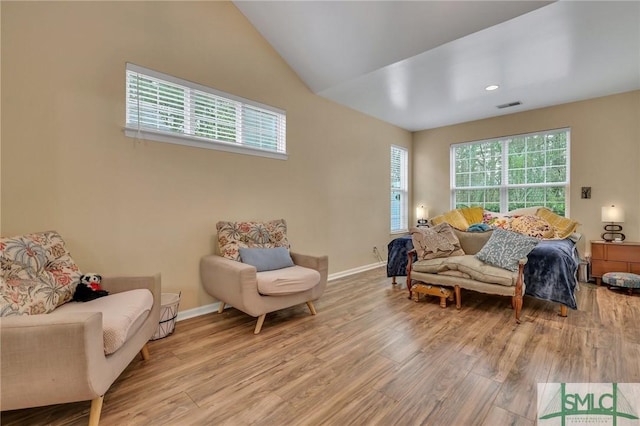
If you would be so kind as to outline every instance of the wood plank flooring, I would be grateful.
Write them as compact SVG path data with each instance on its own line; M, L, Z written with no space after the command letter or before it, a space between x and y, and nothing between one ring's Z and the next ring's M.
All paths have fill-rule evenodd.
M177 323L174 335L150 343L150 361L134 360L105 395L101 425L534 425L536 421L536 391L538 382L640 382L640 292L632 296L581 282L577 295L579 311L570 310L567 318L558 317L558 305L525 296L522 324L516 325L509 298L462 291L462 309L458 312L453 304L442 310L436 297L421 298L420 302L410 301L402 278L395 287L382 268L330 282L324 297L315 303L319 315L311 316L305 304L268 315L260 335L252 334L256 320L232 308ZM2 425L87 425L90 402L84 402L5 412L0 417Z

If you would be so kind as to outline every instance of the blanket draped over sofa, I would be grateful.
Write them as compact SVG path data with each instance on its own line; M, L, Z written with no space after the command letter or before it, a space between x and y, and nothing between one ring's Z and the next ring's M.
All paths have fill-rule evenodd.
M560 303L572 309L578 309L574 293L577 285L576 275L579 264L579 256L574 242L568 238L561 240L543 240L527 255L528 261L524 269L525 294L544 300Z

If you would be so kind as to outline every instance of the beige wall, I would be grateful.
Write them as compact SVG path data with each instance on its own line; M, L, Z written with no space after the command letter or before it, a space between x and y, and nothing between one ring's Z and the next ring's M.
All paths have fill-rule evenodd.
M571 128L570 187L569 216L576 219L583 225L578 230L584 234L582 249L587 248L586 242L593 239L599 239L603 225L600 221L601 206L613 204L623 207L626 215L624 230L627 240L640 242L640 90L622 94L567 104L418 132L414 134L413 157L413 195L416 204L423 203L430 208L430 214L435 215L450 209L449 174L450 169L449 148L451 144L456 143L565 127ZM581 199L581 186L592 186L592 199Z
M331 274L374 263L373 245L385 250L389 236L389 148L392 143L411 148L412 134L313 95L293 72L230 2L105 2L97 3L1 2L2 86L1 229L4 236L51 229L61 232L81 269L110 275L162 272L164 292L182 292L181 311L214 302L201 290L198 271L199 258L213 251L216 221L286 218L295 251L329 255ZM125 62L130 62L286 110L289 160L283 161L155 142L138 142L123 135Z

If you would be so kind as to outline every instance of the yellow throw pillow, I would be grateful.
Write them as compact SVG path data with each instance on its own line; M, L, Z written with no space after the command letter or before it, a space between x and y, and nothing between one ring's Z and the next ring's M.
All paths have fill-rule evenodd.
M483 222L483 214L484 210L482 206L475 207L461 208L458 210L461 212L469 226L475 224Z
M457 229L464 231L469 227L469 224L463 215L460 211L456 209L435 217L431 219L431 224L436 225L445 222Z
M566 238L573 233L579 224L577 221L558 215L549 209L544 207L542 207L536 212L536 216L540 217L544 219L555 229L557 238L561 238L562 239Z

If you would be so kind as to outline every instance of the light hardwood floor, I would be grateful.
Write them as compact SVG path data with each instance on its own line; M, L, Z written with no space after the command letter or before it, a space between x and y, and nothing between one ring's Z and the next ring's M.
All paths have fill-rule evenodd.
M315 304L319 315L310 316L305 304L268 315L260 335L252 334L256 320L232 308L177 323L174 335L150 343L150 361L134 360L106 394L100 425L535 425L537 382L640 382L640 294L628 295L581 282L577 295L579 308L564 319L557 315L558 305L525 297L522 324L516 325L509 298L462 291L462 309L458 311L451 305L442 310L436 297L423 298L419 303L407 299L407 291L403 284L393 286L382 268L330 282L324 297ZM87 425L89 401L1 413L1 425Z

